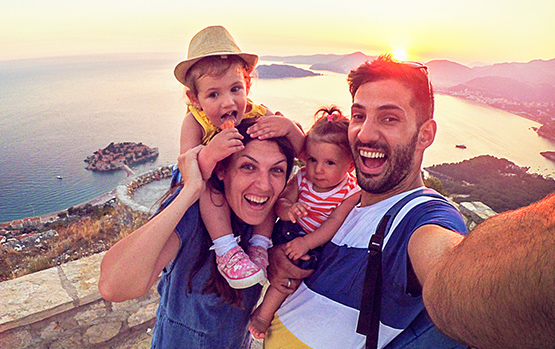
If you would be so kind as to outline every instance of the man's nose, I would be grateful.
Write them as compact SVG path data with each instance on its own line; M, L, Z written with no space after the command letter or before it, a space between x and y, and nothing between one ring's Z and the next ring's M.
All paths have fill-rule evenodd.
M379 127L376 122L371 119L372 118L367 118L363 124L362 125L358 134L358 136L359 140L363 143L367 143L378 140L380 136Z

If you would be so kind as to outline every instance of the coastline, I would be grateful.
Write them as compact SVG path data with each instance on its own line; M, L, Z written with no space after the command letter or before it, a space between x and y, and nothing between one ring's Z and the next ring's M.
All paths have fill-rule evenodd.
M88 204L95 206L106 203L108 201L116 198L116 187L110 191L85 202L70 207L82 207ZM39 219L42 223L50 221L55 221L58 217L59 214L67 210L69 207L66 208L66 209L59 211L53 212L38 216L24 217L5 222L0 222L0 224L7 224L20 221L22 222L29 219Z

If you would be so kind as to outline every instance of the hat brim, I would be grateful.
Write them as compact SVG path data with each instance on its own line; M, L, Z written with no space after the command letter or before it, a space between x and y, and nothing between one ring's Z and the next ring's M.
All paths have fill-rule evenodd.
M174 70L174 74L178 81L184 85L185 85L185 76L189 69L197 62L203 58L213 56L224 56L235 55L241 57L249 66L252 72L258 61L258 56L254 54L244 53L215 52L215 53L208 54L203 56L185 60L177 64Z

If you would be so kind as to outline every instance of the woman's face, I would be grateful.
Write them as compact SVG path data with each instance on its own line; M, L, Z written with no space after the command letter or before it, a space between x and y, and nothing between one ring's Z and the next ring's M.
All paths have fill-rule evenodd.
M218 174L219 179L223 181L225 190L225 196L230 207L241 220L250 225L258 225L266 218L282 190L284 189L286 181L287 159L275 142L269 141L252 140L243 150L233 154L227 170L221 170Z

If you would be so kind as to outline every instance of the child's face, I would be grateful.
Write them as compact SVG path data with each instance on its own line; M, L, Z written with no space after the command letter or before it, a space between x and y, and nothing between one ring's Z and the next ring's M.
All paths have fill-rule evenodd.
M236 125L240 123L246 110L248 89L243 73L237 66L231 66L224 75L220 76L206 75L201 76L197 81L197 88L198 92L197 96L189 96L193 103L198 103L205 113L207 117L215 126L220 127L225 121L230 120Z
M312 140L307 140L306 147L306 163L307 177L313 184L313 189L317 192L327 192L335 187L346 177L347 173L353 169L353 161L349 150L342 149L339 145Z

